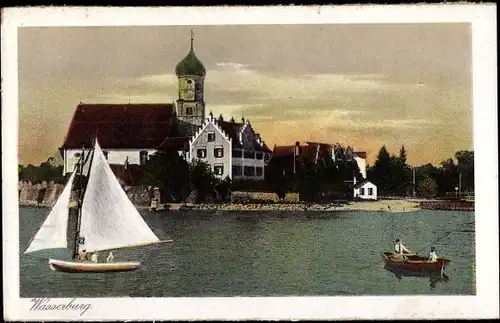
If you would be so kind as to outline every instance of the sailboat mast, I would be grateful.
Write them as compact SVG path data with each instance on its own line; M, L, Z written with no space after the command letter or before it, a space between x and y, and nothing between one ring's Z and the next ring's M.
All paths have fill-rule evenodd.
M84 194L83 179L83 168L89 159L90 153L88 154L86 159L84 159L85 153L85 148L83 147L81 157L79 170L78 174L79 178L79 182L77 202L77 210L78 208L77 217L76 233L75 236L73 258L75 259L78 254L78 249L80 242L81 214L82 216L82 203ZM90 173L90 165L89 167L89 171ZM89 173L87 177L88 178ZM93 158L93 153L92 156Z

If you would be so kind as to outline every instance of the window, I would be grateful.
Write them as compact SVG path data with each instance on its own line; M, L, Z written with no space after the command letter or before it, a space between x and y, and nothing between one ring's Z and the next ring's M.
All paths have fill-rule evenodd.
M77 152L75 154L74 152L74 157L78 157L77 158L81 156L81 153Z
M187 107L186 110L186 115L192 115L193 113L193 108L191 107Z
M245 166L244 169L244 176L255 176L255 167L251 166Z
M365 188L361 187L363 188L360 188L360 195L364 195L365 193Z
M223 165L221 164L218 164L214 165L214 171L215 175L222 176L224 171Z
M109 152L107 151L103 151L104 157L105 155L106 160L108 160L108 158Z
M240 150L233 150L232 155L235 158L241 158L242 156L242 151Z
M261 160L263 159L264 154L261 152L256 152L256 159Z
M244 158L253 159L254 159L254 152L252 151L244 151Z
M145 165L147 163L148 157L148 152L146 151L140 151L140 165Z
M202 147L204 148L198 148L197 151L197 157L200 158L206 158L206 148Z
M188 84L192 84L192 80L189 80L188 78L187 83Z
M218 147L214 148L214 156L217 158L222 158L223 156L223 148L221 147Z
M371 196L373 195L373 188L368 188L368 195Z
M215 133L213 132L209 132L207 135L207 142L214 142L215 140Z
M256 176L262 176L263 174L263 168L261 167L257 167L256 170Z
M242 167L240 166L235 165L233 166L232 167L232 175L235 176L241 176L242 174Z

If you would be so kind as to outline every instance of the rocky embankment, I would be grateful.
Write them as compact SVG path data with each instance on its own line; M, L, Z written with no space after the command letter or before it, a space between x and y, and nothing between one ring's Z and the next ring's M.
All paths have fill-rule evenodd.
M24 206L47 207L52 207L63 190L64 185L52 182L45 182L34 184L30 182L21 182L18 183L19 201L19 205ZM148 192L142 187L124 187L127 194L133 203L139 206L150 206L150 198Z

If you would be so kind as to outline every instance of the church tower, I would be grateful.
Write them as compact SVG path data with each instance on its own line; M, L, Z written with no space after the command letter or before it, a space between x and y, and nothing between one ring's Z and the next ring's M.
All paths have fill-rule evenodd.
M198 128L202 126L205 116L204 87L204 78L206 74L206 70L201 62L195 55L193 47L193 33L191 30L191 44L190 51L186 57L177 65L175 71L178 78L178 99L176 102L176 112L178 120L181 122L186 135L194 135Z

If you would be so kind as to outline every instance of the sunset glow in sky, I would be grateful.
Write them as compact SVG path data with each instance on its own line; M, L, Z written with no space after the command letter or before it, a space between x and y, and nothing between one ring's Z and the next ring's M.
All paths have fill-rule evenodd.
M296 141L319 141L353 146L355 150L367 151L369 163L373 162L380 147L385 143L390 152L398 153L400 146L405 144L410 164L438 163L462 149L473 149L471 81L471 36L469 24L439 24L288 25L246 25L196 26L19 28L19 162L37 164L54 155L62 143L77 103L161 103L177 100L177 79L174 72L175 66L189 51L190 29L195 32L194 51L206 68L205 91L206 112L239 120L242 116L249 119L269 147L292 144Z

